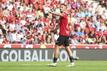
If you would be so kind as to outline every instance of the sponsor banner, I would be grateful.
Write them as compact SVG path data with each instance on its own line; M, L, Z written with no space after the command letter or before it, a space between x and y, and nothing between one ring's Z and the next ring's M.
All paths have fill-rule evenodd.
M15 49L17 48L10 48L12 49L8 48L1 48L0 51L0 61L4 62L8 62L8 61L12 62L27 61L48 61L52 62L53 54L53 49L49 48L44 49L40 48L33 48L35 49L29 48L22 48L24 49L20 48ZM73 51L73 57L78 58L80 59L78 60L107 60L107 49L72 49ZM59 61L69 61L69 58L64 48L61 48L60 51L59 57Z
M54 48L54 45L50 44L45 44L47 45L43 44L42 45L38 44L0 44L0 48ZM75 45L71 44L70 46L71 48L82 49L80 48L85 49L107 49L107 45L95 44L81 44Z
M5 62L9 61L13 61L11 62L16 61L14 62L19 61L52 61L53 55L53 49L10 49L4 48L6 49L2 48L4 49L0 49L0 61L5 61ZM59 61L65 61L69 60L68 57L68 56L65 50L62 49L60 50ZM76 55L75 50L73 52L74 55Z

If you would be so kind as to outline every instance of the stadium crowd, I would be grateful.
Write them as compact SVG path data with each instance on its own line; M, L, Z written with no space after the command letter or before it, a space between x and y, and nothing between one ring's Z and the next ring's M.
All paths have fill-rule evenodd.
M101 5L104 7L106 7L107 10L107 0L100 0L99 3Z
M71 40L70 38L71 44L101 44L99 43L106 44L107 42L107 12L106 8L102 7L98 2L92 1L76 0L78 1L68 0L2 0L2 2L0 2L0 43L12 43L30 44L41 44L39 43L51 44L55 42L58 37L58 31L59 33L58 24L58 18L60 17L54 17L48 12L51 10L57 12L55 13L59 13L60 11L60 4L64 3L66 4L68 9L68 13L69 21L71 29Z

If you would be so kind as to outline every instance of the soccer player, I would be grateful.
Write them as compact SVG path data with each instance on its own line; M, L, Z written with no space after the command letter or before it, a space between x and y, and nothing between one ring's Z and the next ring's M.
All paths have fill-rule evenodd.
M59 37L56 42L55 44L54 53L53 63L48 65L52 66L56 66L57 65L57 61L59 53L59 48L62 46L64 46L68 54L70 62L70 65L68 66L74 66L75 65L74 60L75 60L77 59L73 58L72 52L70 47L69 46L69 42L70 30L68 20L67 7L65 4L61 4L61 13L57 13L59 14L52 12L51 11L52 15L60 16L59 21L59 26L60 32L59 33Z

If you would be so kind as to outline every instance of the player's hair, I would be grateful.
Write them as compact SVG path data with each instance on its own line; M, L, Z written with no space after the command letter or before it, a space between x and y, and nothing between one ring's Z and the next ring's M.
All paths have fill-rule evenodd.
M67 5L63 3L60 5L64 5L67 9Z

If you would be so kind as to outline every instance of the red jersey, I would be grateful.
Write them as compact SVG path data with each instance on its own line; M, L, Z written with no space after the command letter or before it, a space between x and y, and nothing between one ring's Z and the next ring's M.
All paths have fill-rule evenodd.
M59 20L60 20L59 27L60 27L60 31L59 34L63 36L69 36L70 34L70 29L68 23L68 18L66 13L64 11L63 16L61 16Z

